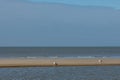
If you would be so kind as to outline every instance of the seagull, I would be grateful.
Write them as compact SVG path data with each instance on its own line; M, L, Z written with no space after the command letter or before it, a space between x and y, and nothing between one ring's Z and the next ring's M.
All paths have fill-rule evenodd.
M53 62L53 65L57 65L57 63L55 62Z
M101 58L100 60L98 60L99 63L103 63L102 62Z

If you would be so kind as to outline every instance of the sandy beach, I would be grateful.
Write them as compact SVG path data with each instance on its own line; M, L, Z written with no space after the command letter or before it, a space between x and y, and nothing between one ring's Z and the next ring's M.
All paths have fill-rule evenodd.
M0 59L0 68L5 67L48 67L57 66L55 67L60 66L108 66L112 65L112 66L116 65L120 65L120 58L13 58L7 59L8 58L4 59Z

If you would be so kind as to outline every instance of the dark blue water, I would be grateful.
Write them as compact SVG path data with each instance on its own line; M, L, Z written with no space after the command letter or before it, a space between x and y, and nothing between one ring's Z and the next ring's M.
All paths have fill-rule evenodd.
M119 57L120 55L120 47L5 47L7 48L2 47L1 49L0 47L0 57L57 57L55 56L60 57Z
M84 66L80 67L43 67L27 68L6 68L0 69L0 80L119 80L120 78L120 67L118 66L107 66L101 67L95 66L87 67Z
M120 66L85 66L77 67L73 66L75 67L37 67L19 68L0 68L0 80L119 80L120 78ZM61 57L86 57L84 56L89 57L119 57L120 55L120 47L25 47L27 48L23 47L11 47L13 48L8 47L6 48L0 48L0 57L3 58L8 58L15 57L13 58L22 57L56 57L54 56Z

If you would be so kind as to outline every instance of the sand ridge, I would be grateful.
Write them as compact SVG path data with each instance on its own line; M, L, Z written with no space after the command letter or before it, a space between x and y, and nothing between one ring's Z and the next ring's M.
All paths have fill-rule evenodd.
M60 66L105 66L116 65L120 65L120 58L13 58L7 59L7 58L5 59L0 59L0 65L1 69L3 67L50 67L57 66L55 67Z

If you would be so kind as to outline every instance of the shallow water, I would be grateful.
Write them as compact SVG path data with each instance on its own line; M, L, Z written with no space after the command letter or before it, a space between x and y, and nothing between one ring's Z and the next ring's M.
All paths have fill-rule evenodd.
M83 66L81 67L36 67L32 68L34 67L24 68L1 68L0 71L0 80L119 80L120 78L120 66Z

